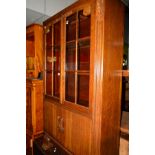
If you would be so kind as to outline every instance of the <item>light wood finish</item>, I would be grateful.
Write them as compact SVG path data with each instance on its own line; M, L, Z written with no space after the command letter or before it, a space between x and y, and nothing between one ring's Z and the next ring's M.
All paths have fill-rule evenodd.
M41 25L37 24L33 24L26 27L26 60L27 62L26 67L27 65L26 72L26 77L31 77L36 78L38 77L38 73L43 71L43 27Z
M44 114L44 130L57 140L65 147L76 155L119 155L120 122L121 98L122 69L123 57L124 11L123 3L119 0L80 0L44 22L45 31L50 26L57 20L61 20L61 70L60 93L60 100L57 101L45 95ZM90 57L90 69L89 74L90 78L89 83L89 107L80 106L76 104L66 103L65 98L65 62L66 42L65 38L66 34L66 17L67 17L83 8L86 12L91 14Z
M33 142L29 142L34 139L34 137L43 132L43 80L33 79L26 79L26 129L27 145L27 149L32 143Z
M123 55L123 46L124 38L123 40L124 32L124 8L123 3L122 3L118 0L107 0L104 4L104 30L105 36L104 34L103 61L103 87L102 92L103 96L102 113L101 144L101 154L110 155L114 155L112 154L118 155L119 153L119 143L120 137L119 135L120 131L120 127L121 105L121 95L122 77L115 74L118 71L122 69Z

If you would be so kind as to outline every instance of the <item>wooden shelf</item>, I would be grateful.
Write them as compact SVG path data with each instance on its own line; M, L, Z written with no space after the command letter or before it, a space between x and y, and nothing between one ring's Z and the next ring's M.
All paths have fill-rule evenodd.
M66 70L65 72L69 73L73 73L84 74L88 74L89 76L89 71L87 70L75 70L77 71L73 70Z
M70 40L72 41L68 41L66 42L67 46L69 44L75 44L76 42L76 40Z
M86 36L86 37L79 38L78 41L78 42L90 40L90 36ZM76 40L71 40L66 42L67 45L70 44L76 43Z
M83 41L90 40L90 36L86 36L86 37L79 38L78 41Z

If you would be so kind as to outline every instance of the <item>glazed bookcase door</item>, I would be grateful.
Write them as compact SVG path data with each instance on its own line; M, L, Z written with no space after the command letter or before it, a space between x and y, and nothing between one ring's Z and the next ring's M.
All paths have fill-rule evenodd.
M121 99L121 78L117 73L122 69L123 51L123 28L124 16L123 18L124 11L122 2L117 0L80 0L61 11L57 14L51 17L44 22L44 26L46 26L46 30L51 27L51 44L50 48L51 52L48 56L45 52L45 59L52 63L49 66L50 76L45 77L46 87L45 91L49 90L49 93L46 92L44 106L45 104L44 112L45 132L49 133L54 139L62 144L66 148L77 155L118 155L120 132L120 113L121 107L120 103ZM61 19L61 44L61 52L57 55L59 44L58 39L54 39L54 34L57 30L54 31L59 24L55 24ZM55 100L59 85L54 86L54 78L57 80L54 76L58 75L60 69L60 100ZM46 62L45 71L48 72L48 62ZM61 63L57 58L61 54ZM50 82L46 82L49 78ZM109 140L107 144L107 139Z
M35 77L35 43L34 32L32 32L26 35L26 73L27 73L26 77Z
M26 27L26 77L29 78L41 78L40 76L43 70L43 29L42 25L36 24L32 24Z
M57 98L61 97L60 96L60 66L61 60L60 62L60 57L61 43L60 45L61 39L61 23L62 22L58 21L47 28L46 31L45 37L46 41L46 65L45 70L46 80L45 78L46 84L46 91L45 89L46 95L51 96Z
M74 104L86 107L89 107L89 92L90 72L90 23L91 15L89 14L85 14L83 10L80 10L66 17L66 42L65 49L66 47L65 54L65 102L70 104Z

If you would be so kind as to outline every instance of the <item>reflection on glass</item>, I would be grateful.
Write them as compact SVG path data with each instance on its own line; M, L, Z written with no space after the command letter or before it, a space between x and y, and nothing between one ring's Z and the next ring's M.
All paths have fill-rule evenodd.
M89 70L90 66L90 41L88 40L84 41L79 42L78 51L78 70Z
M53 48L49 47L47 48L46 49L46 70L51 71L52 69L52 49Z
M75 43L71 44L70 44L66 46L66 65L65 68L66 66L66 71L71 70L75 70Z
M50 28L47 28L46 33L46 42L47 46L52 45L52 27L48 27Z
M71 16L67 17L66 22L66 41L71 41L76 39L76 13L72 14Z
M88 107L89 105L89 75L78 75L78 84L77 99L77 104L82 105Z
M58 97L60 97L60 72L54 72L54 76L53 79L54 77L53 86L54 91L53 92L53 96Z
M48 72L50 71L46 72L46 94L48 95L52 95L52 72Z
M73 73L66 73L65 89L65 100L72 102L75 102L75 74Z
M90 36L90 15L87 16L83 15L83 9L81 12L80 10L78 14L79 22L79 38Z
M60 48L54 48L54 55L53 59L54 65L54 71L60 71Z
M60 21L54 24L54 46L59 45L60 45L60 36L61 26Z
M65 100L68 101L72 102L75 104L81 105L87 107L89 106L89 80L90 60L90 17L91 17L89 12L88 11L86 16L86 10L84 16L83 10L81 10L71 15L66 18L66 43L65 64L65 72L66 76L65 81Z

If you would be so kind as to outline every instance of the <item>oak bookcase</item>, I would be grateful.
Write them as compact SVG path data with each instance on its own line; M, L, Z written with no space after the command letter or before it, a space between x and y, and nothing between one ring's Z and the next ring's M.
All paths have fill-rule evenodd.
M44 131L54 138L58 142L76 155L119 155L120 124L121 106L122 64L123 60L124 8L123 3L119 0L80 0L43 22L44 30L44 89L45 93L44 108Z

